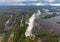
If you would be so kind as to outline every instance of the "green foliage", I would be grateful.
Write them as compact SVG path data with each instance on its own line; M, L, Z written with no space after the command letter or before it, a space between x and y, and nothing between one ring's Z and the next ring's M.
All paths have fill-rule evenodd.
M51 18L55 16L53 15L46 15L46 16L42 18L46 19Z
M59 16L55 13L51 14L50 14L43 17L41 18L47 19L57 16Z
M20 20L17 20L15 26L15 32L14 30L15 33L14 38L14 42L24 42L25 36L25 31L27 27L26 23L23 27L20 27Z
M14 40L14 42L24 42L25 40L25 32L27 25L23 25L25 26L19 28L15 33Z

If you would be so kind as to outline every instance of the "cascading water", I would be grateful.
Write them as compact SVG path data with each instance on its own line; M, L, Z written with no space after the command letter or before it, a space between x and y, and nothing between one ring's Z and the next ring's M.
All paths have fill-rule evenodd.
M40 15L41 15L41 13L39 9L38 12L35 14L34 14L30 17L28 25L29 25L26 30L25 35L26 37L31 36L32 32L31 32L33 28L35 19L37 17Z

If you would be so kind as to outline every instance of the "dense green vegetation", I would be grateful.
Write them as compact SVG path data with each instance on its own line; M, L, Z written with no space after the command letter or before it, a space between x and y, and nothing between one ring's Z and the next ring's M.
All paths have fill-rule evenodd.
M54 14L47 15L41 18L48 19L56 16L58 15L54 13Z

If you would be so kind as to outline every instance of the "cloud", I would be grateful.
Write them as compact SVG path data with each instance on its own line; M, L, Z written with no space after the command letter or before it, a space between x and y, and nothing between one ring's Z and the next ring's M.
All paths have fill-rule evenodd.
M46 4L40 3L35 3L32 5L40 6L44 6Z
M7 0L0 0L0 2L5 2Z
M31 4L19 3L20 4L17 3L15 4L7 4L9 5L13 5L22 6L29 5L27 6L31 5L40 6L44 6L46 4L40 3L35 3Z
M60 4L49 4L52 6L60 6Z
M16 2L16 3L20 2L24 2L33 1L38 1L36 0L12 0L12 2Z
M22 2L27 0L13 0L13 2Z
M46 2L55 2L57 0L43 0Z
M56 6L60 5L60 4L55 4L57 3L53 4L50 4L56 2L60 2L59 0L0 0L0 5L3 5L1 4L5 5L38 5L36 6L45 5L56 5ZM21 3L24 2L26 3ZM29 1L30 1L30 2L29 3ZM32 2L31 3L31 1L32 1ZM36 2L33 2L34 1ZM28 3L29 4L27 4L27 3Z
M19 4L9 4L7 5L12 5L15 6L13 5L20 6L25 6L26 4L21 3Z

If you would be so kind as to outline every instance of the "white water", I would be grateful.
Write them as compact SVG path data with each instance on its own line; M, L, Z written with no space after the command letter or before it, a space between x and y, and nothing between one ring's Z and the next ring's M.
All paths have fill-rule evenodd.
M29 25L26 30L25 35L26 37L31 36L32 32L31 32L33 28L35 19L37 17L40 15L41 15L40 10L37 10L39 11L35 14L34 14L30 17L28 25Z
M29 20L29 24L28 22L29 26L28 26L26 31L25 34L26 37L31 35L31 30L33 29L33 25L35 18L35 14L33 14Z

